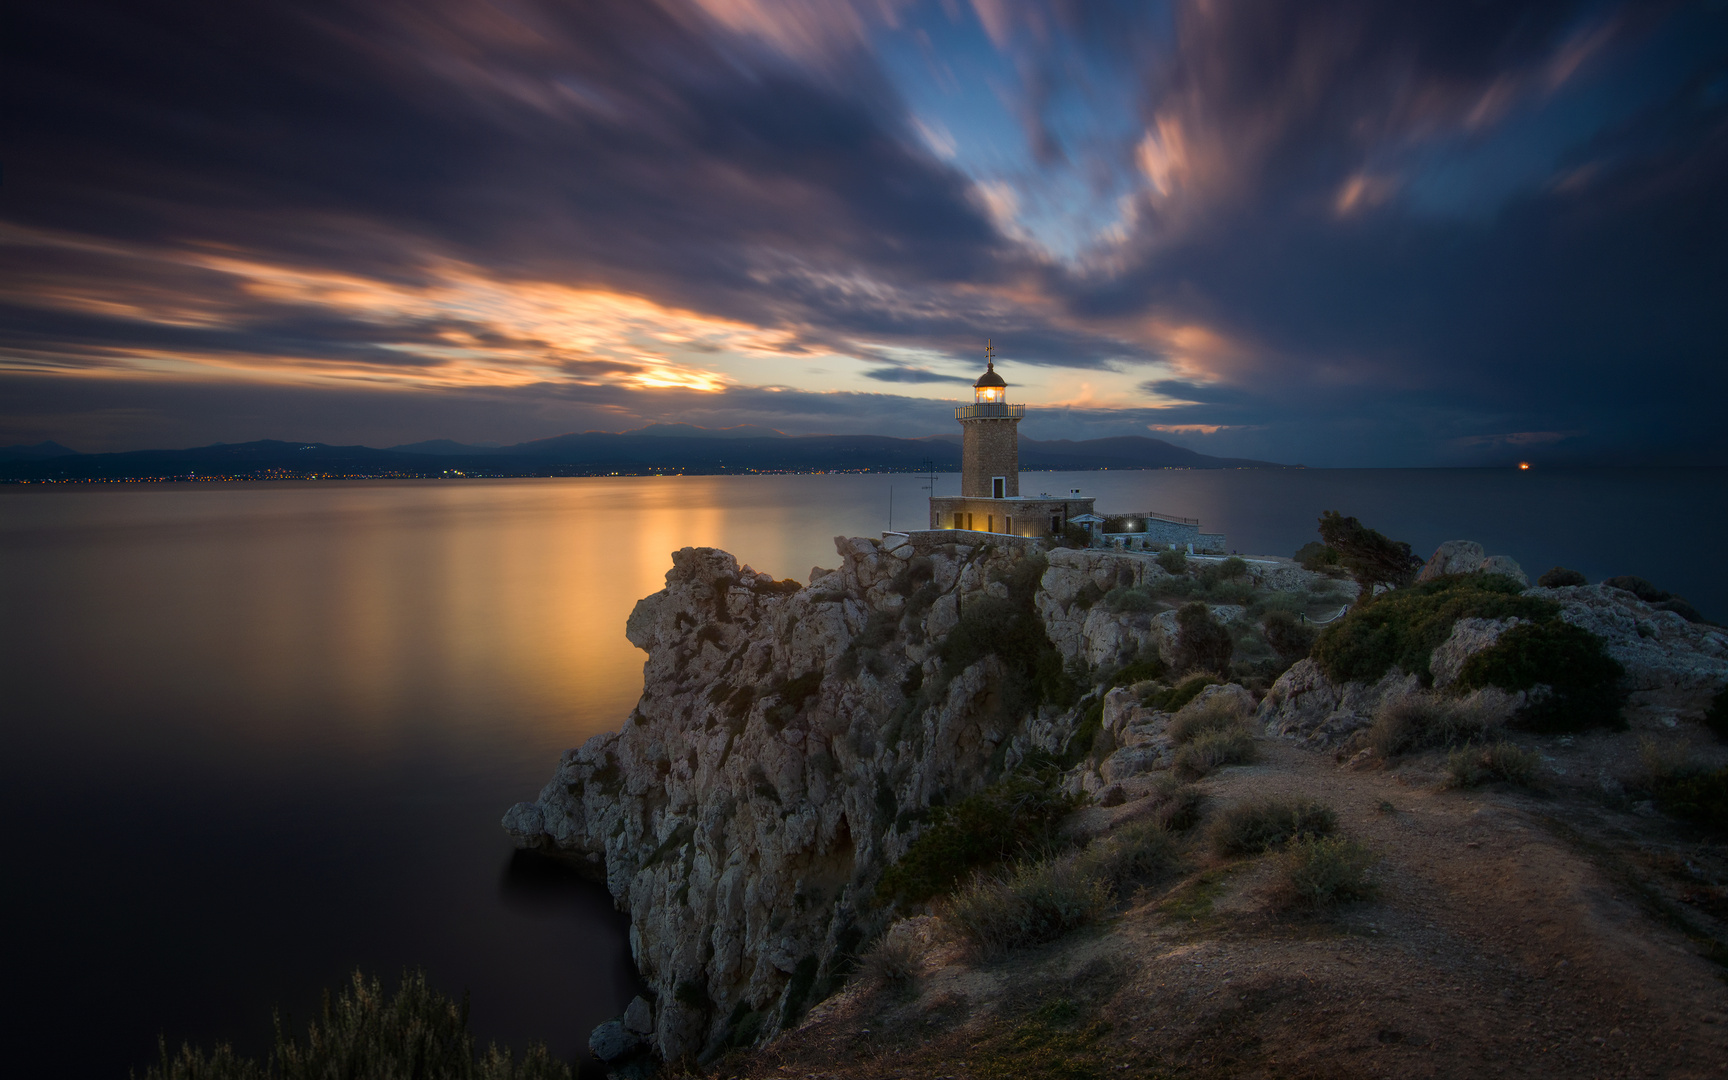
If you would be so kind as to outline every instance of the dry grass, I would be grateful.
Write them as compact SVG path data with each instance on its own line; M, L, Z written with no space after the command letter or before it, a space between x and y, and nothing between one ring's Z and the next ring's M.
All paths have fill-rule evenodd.
M1462 698L1452 697L1429 691L1420 691L1385 701L1375 713L1374 722L1367 734L1368 745L1383 757L1391 758L1400 754L1438 747L1454 747L1473 742L1486 742L1497 738L1510 714L1504 694L1498 691L1478 690Z
M1474 787L1484 783L1502 781L1529 787L1534 780L1539 757L1535 752L1523 749L1509 742L1492 742L1484 744L1467 744L1448 754L1447 767L1450 787Z
M1209 839L1214 850L1222 855L1253 854L1268 850L1296 837L1326 836L1336 830L1336 815L1329 807L1306 800L1268 798L1239 803L1222 812L1209 831Z
M1277 875L1271 888L1272 899L1280 907L1322 909L1346 902L1372 899L1377 893L1377 887L1368 873L1381 857L1357 842L1343 837L1302 836L1290 841L1281 857Z
M1003 874L978 874L952 896L943 910L943 918L985 954L1047 942L1099 918L1109 907L1113 896L1107 882L1082 871L1077 853L1051 859L1025 863Z
M1177 746L1184 745L1207 733L1227 730L1241 726L1246 719L1246 712L1237 697L1215 694L1202 700L1190 701L1177 711L1168 724L1167 734Z
M1253 735L1244 724L1228 729L1207 731L1195 737L1177 750L1172 759L1172 769L1179 775L1192 779L1202 778L1223 765L1249 763L1256 759L1256 749Z
M923 949L906 928L904 923L897 923L860 957L858 976L861 982L869 988L903 997L915 996L923 971Z

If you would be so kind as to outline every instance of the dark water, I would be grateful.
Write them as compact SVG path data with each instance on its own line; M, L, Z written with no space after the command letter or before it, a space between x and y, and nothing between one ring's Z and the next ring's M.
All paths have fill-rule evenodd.
M602 890L515 861L497 822L507 805L538 792L562 750L618 723L639 694L641 657L621 636L631 604L659 587L672 549L713 543L778 576L806 577L812 565L835 565L831 538L881 530L920 522L924 493L911 476L807 477L0 488L0 797L4 812L5 1005L18 1075L120 1077L152 1059L156 1038L262 1049L274 1005L301 1019L356 966L387 977L415 965L449 993L471 992L476 1033L515 1046L542 1040L567 1057L634 992L623 927ZM1471 538L1537 572L1562 563L1592 576L1636 572L1686 596L1712 617L1728 617L1728 585L1714 555L1728 522L1728 471L1538 473L1321 471L1027 474L1027 492L1082 487L1106 509L1151 509L1199 517L1241 551L1287 553L1310 538L1319 511L1338 508L1426 552L1444 539Z

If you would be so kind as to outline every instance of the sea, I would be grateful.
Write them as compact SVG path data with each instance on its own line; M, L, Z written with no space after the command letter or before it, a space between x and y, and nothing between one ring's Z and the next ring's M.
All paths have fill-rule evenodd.
M807 581L813 567L837 566L833 538L923 526L931 482L911 474L7 486L0 489L0 766L5 993L13 1075L120 1078L155 1061L159 1041L266 1051L274 1012L299 1028L356 969L392 984L404 970L422 969L435 987L469 1003L477 1037L517 1048L540 1041L568 1059L638 991L624 920L601 887L515 854L498 821L510 804L536 796L564 750L621 724L640 693L643 656L622 634L633 603L662 587L671 552L686 546L720 546L760 571ZM1288 554L1314 537L1318 514L1337 509L1427 554L1443 540L1470 539L1519 561L1532 577L1556 565L1600 577L1634 573L1687 598L1709 618L1728 621L1728 581L1720 554L1728 529L1728 470L1288 470L1024 473L1024 493L1083 491L1105 511L1151 511L1197 518L1244 554ZM957 494L957 475L935 476L935 495Z

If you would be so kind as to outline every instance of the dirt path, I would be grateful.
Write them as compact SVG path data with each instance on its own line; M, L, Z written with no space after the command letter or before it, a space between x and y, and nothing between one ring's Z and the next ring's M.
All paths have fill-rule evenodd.
M1343 832L1380 852L1381 897L1325 917L1278 915L1262 897L1271 859L1220 861L1197 847L1186 878L1140 900L1104 927L988 963L969 962L950 950L909 1003L853 990L822 1007L803 1028L721 1070L736 1076L980 1078L1000 1076L1471 1077L1728 1077L1728 982L1693 941L1661 917L1660 889L1637 873L1666 842L1666 823L1609 814L1571 794L1445 790L1421 767L1360 772L1341 769L1329 758L1267 738L1259 765L1226 769L1200 783L1212 809L1252 796L1290 794L1333 806Z

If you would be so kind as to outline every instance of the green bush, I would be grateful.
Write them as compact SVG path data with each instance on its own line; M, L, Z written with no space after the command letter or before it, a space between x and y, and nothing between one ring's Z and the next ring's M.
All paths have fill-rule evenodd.
M1111 676L1110 683L1111 687L1130 686L1135 683L1163 678L1168 672L1167 666L1155 650L1146 650Z
M1187 557L1184 551L1172 548L1161 551L1155 557L1157 564L1168 573L1174 575L1186 574L1187 568Z
M1275 609L1267 612L1262 621L1262 631L1267 642L1280 657L1289 661L1309 656L1317 635L1316 629L1301 621L1298 616L1286 610Z
M1268 850L1298 836L1319 836L1332 834L1336 828L1336 815L1330 808L1312 801L1277 798L1265 798L1238 803L1221 813L1209 831L1209 839L1215 851L1222 855L1253 854Z
M1272 891L1274 900L1282 906L1322 909L1345 902L1373 899L1379 890L1368 874L1381 857L1356 841L1340 837L1302 836L1289 842L1282 857Z
M1234 648L1234 643L1228 631L1212 616L1209 608L1204 603L1189 603L1177 611L1178 632L1175 648L1175 667L1181 671L1227 671Z
M1182 775L1194 778L1203 777L1223 765L1251 763L1257 755L1253 736L1243 726L1239 725L1228 729L1206 731L1178 749L1172 759L1172 769Z
M1424 684L1430 683L1429 657L1433 650L1445 641L1459 618L1470 617L1494 619L1516 617L1529 621L1552 620L1558 615L1559 606L1551 601L1520 595L1521 587L1511 579L1497 575L1450 575L1364 601L1320 632L1311 654L1332 682L1376 681L1394 666L1420 676Z
M1166 775L1160 779L1148 797L1152 807L1150 817L1153 823L1170 832L1184 832L1190 829L1199 821L1199 810L1203 797L1197 788L1172 776Z
M1639 599L1648 603L1657 603L1671 599L1673 594L1659 588L1646 579L1633 575L1621 575L1605 579L1602 584L1609 587L1631 592Z
M1305 544L1294 553L1294 560L1311 572L1323 572L1341 565L1340 555L1337 551L1320 542L1315 541Z
M1249 567L1246 561L1236 556L1230 556L1218 564L1218 570L1221 577L1226 580L1233 580L1247 575Z
M1456 682L1460 690L1491 686L1513 691L1531 691L1529 699L1516 716L1517 725L1548 733L1578 731L1597 726L1624 727L1621 710L1627 692L1623 689L1624 668L1607 653L1603 639L1581 628L1556 619L1545 622L1519 624L1506 631L1494 645L1468 658Z
M1533 783L1539 758L1535 752L1523 749L1509 742L1492 742L1487 744L1468 744L1453 751L1448 755L1447 768L1451 787L1474 787L1487 782L1502 781L1528 787Z
M387 998L378 980L366 980L358 971L334 1000L326 992L320 1019L309 1024L304 1044L285 1032L279 1015L276 1020L273 1051L264 1063L236 1056L229 1046L219 1046L212 1055L186 1045L170 1056L165 1042L159 1042L160 1062L146 1069L145 1080L420 1080L571 1080L572 1069L551 1057L543 1045L532 1046L519 1062L493 1044L477 1058L473 1036L467 1031L468 1009L429 987L422 973L405 974L396 992Z
M1149 593L1144 590L1131 587L1117 586L1104 596L1104 602L1108 610L1114 613L1141 612L1153 611L1159 606Z
M1001 579L1009 593L1007 599L985 596L967 603L957 623L937 649L949 679L988 655L998 655L1007 671L1002 687L1005 710L1016 716L1045 703L1067 706L1075 700L1079 689L1067 675L1060 654L1049 639L1033 600L1048 562L1041 553L1020 558Z
M1175 687L1152 691L1143 697L1141 703L1143 707L1158 711L1173 712L1181 709L1209 685L1223 685L1223 680L1215 673L1203 672L1189 677Z
M1543 587L1554 588L1583 585L1587 584L1587 578L1581 573L1570 569L1559 567L1555 567L1539 577L1537 584Z
M885 871L876 891L881 898L904 904L921 902L949 889L970 871L1055 844L1061 820L1081 803L1079 798L1059 790L1060 770L1049 757L1038 757L981 791L947 807L933 807L928 822L902 858Z

